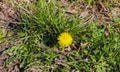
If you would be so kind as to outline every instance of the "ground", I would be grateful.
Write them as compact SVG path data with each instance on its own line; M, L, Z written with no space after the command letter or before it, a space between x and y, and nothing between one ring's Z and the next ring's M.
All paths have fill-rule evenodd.
M57 2L60 3L61 9L62 7L65 11L66 9L66 16L76 16L83 19L83 22L82 22L84 26L87 26L89 24L90 20L96 20L96 18L101 25L99 26L102 26L102 24L113 24L113 26L117 28L116 25L116 24L113 19L113 17L115 17L120 18L120 3L114 4L111 3L111 5L109 4L111 8L107 8L109 7L107 6L102 2L98 2L92 5L92 4L89 6L82 2L83 1L75 2L71 0L61 0ZM23 1L18 2L20 1L14 3L9 1L5 2L0 0L0 31L4 31L4 34L2 34L6 39L3 41L7 40L12 39L13 34L17 34L11 30L16 29L20 27L20 25L15 24L18 22L17 15L19 11L15 8L14 9L15 3L21 4L19 3ZM25 69L21 68L20 67L20 63L19 61L14 64L14 65L10 67L4 64L4 61L9 57L13 55L13 53L5 54L3 54L4 51L10 48L15 44L13 43L15 41L16 43L20 43L22 41L18 40L20 39L16 40L13 39L13 42L12 42L8 43L1 44L0 47L0 72L21 72ZM55 63L58 63L56 64L66 66L68 65L61 60L66 56L70 54L72 55L72 54L68 52L72 50L71 49L70 50L68 46L67 52L64 52L64 55L57 58L55 58ZM31 70L33 72L39 72L43 71L41 69L42 67L33 66L28 70ZM79 47L88 46L91 44L87 43L82 43L81 41L80 46L78 44L77 46L73 44L72 48L77 49ZM110 32L109 28L107 28L105 34L107 36L109 36ZM74 69L70 72L80 72ZM30 1L28 0L22 0L27 2L30 3ZM120 34L120 29L118 29L117 30ZM54 51L59 53L59 51L56 50ZM51 70L51 72L54 72L54 70ZM0 38L1 42L2 40L0 36ZM47 2L52 1L50 0ZM6 31L3 30L6 29ZM47 68L49 68L48 66ZM92 70L90 71L92 72Z

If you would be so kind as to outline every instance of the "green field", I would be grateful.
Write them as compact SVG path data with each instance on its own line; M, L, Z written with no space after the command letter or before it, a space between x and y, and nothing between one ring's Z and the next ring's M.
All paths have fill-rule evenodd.
M1 47L6 44L10 45L10 47L9 48L1 52L0 50L0 54L5 54L10 55L3 61L5 62L1 65L4 67L9 67L7 68L14 66L16 63L19 64L18 72L120 72L120 1L118 0L25 0L21 1L17 0L3 0L3 3L12 3L12 8L13 8L15 12L15 16L12 16L18 19L14 22L10 22L7 26L3 26L1 23L2 27L0 29L0 45ZM11 72L8 70L6 70L6 72ZM8 30L9 27L9 32ZM63 34L66 33L68 34ZM16 72L18 71L13 71Z

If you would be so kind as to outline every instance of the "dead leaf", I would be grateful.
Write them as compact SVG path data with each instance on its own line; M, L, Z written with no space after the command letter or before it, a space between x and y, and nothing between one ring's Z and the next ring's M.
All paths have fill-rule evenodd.
M85 47L89 47L91 45L87 42L83 43L80 43L80 44L83 50Z
M58 60L60 59L55 58L55 62L57 65L61 65L66 67L68 65L62 60Z
M100 12L107 12L108 10L104 5L102 2L98 2L96 3L97 11Z
M0 55L0 60L3 60L9 57L7 54L4 54Z
M66 46L68 47L65 47L64 51L69 52L71 51L71 47L70 46Z
M70 47L73 49L79 49L79 45L78 47L76 40L75 42L74 40Z
M75 10L69 10L65 13L70 14L77 14L79 12Z
M74 69L70 72L79 72L79 70Z
M83 11L80 15L79 18L84 18L88 16L89 15L89 11L87 10Z
M111 11L112 15L117 17L120 16L120 8L117 7L115 8Z
M14 68L13 72L20 72L19 67L16 65Z
M7 49L11 47L11 45L9 44L2 44L4 45L0 46L0 52L2 52Z
M5 61L0 59L0 67L2 66L3 63ZM1 68L0 68L1 69Z
M42 72L41 67L39 66L33 66L29 68L28 67L27 72Z
M107 38L110 34L110 30L108 26L107 27L105 33L105 34Z

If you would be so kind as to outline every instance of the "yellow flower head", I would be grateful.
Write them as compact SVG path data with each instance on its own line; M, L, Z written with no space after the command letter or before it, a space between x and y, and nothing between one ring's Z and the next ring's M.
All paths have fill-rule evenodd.
M73 40L71 36L68 32L64 32L60 34L58 38L58 41L59 45L63 47L68 46L72 43Z

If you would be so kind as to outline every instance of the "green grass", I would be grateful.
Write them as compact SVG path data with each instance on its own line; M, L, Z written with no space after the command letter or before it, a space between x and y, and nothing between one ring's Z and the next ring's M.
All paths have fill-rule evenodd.
M4 41L4 37L6 36L7 32L5 28L1 28L0 31L0 43L1 45Z
M66 72L75 69L80 71L89 72L95 71L96 72L118 72L120 71L119 66L120 68L120 34L113 25L114 24L106 24L100 25L99 21L90 20L89 24L86 26L84 26L83 21L85 19L78 19L80 18L72 15L68 16L67 17L65 12L61 9L57 3L53 0L49 3L46 2L46 0L38 0L38 2L29 4L23 3L23 5L21 6L17 6L16 8L20 9L20 14L18 13L19 24L21 24L23 28L19 29L14 29L13 31L18 33L12 37L16 38L14 39L18 39L23 42L21 43L15 43L14 46L5 51L4 53L14 53L14 55L8 58L6 61L7 64L12 65L16 62L20 61L20 68L24 68L26 72L31 66L37 66L41 67L43 72L48 72L52 69L56 72ZM72 36L74 40L76 45L78 45L78 49L73 49L69 52L63 52L62 53L61 48L58 44L57 39L60 33L65 32L63 31L68 31ZM118 18L114 18L115 23L116 23L119 27L120 23ZM105 33L109 31L109 35L107 37ZM82 43L88 43L88 45L82 45ZM64 57L60 60L59 57ZM59 52L56 51L58 48ZM61 62L60 63L60 64L57 63Z

